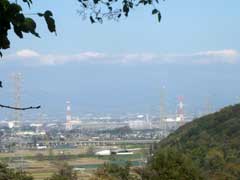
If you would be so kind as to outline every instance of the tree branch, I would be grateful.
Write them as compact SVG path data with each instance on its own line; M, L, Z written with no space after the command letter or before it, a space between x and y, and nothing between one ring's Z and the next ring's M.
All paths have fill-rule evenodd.
M34 107L32 106L24 108L21 108L10 106L0 104L0 108L6 108L16 110L22 110L23 111L31 109L39 109L42 107L40 106L36 106ZM0 81L0 88L2 88L2 81Z
M36 106L34 107L32 106L24 108L20 108L16 107L8 106L0 104L1 109L2 108L6 108L16 110L23 110L21 111L32 109L39 109L42 107L40 106Z

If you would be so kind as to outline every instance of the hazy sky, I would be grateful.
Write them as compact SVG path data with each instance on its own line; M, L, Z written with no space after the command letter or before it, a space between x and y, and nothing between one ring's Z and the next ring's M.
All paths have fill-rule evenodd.
M133 10L128 19L123 19L119 22L105 22L101 25L97 24L92 25L89 21L83 21L77 13L78 5L77 0L46 1L48 0L34 1L32 12L38 12L49 8L53 11L57 26L57 36L49 33L42 19L36 17L39 23L38 30L42 38L38 39L27 35L21 40L10 34L12 43L11 49L3 52L4 56L0 66L0 77L6 87L1 90L0 97L5 104L12 103L12 85L9 78L12 72L20 72L24 75L22 104L40 104L44 107L42 111L54 113L64 113L65 100L70 99L73 104L73 111L77 114L89 112L139 112L158 111L159 97L161 87L165 86L167 103L172 113L176 108L177 96L184 96L188 111L202 111L207 98L210 98L214 107L218 108L228 104L236 103L240 94L240 87L239 83L240 71L239 53L240 49L240 27L239 23L240 13L239 9L240 1L236 0L198 0L192 1L188 0L174 1L167 0L159 3L162 14L162 23L158 23L156 17L151 15L151 9L142 8Z

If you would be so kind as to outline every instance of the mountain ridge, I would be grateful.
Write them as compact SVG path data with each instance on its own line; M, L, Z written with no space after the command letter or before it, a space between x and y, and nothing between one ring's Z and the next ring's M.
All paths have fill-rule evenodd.
M159 148L172 148L176 150L189 156L202 171L206 178L207 179L219 179L221 176L221 179L239 179L240 175L240 104L229 106L217 112L204 116L184 125L177 130L159 143Z

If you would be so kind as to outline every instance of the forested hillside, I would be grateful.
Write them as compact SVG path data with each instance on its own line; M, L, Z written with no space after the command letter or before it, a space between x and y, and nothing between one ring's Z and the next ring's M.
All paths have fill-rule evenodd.
M239 105L230 106L223 109L218 112L205 116L185 125L177 130L177 131L170 135L159 144L160 148L172 148L190 157L201 170L203 174L206 179L240 179L240 105Z

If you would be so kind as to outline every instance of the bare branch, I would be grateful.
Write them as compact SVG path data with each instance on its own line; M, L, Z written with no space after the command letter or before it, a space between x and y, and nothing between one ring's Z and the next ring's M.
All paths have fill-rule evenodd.
M39 109L42 107L40 106L36 106L34 107L32 106L24 108L21 108L10 106L0 104L0 108L6 108L16 110L23 110L21 111L32 109ZM0 88L2 88L2 81L0 81Z
M40 106L36 106L34 107L32 106L24 108L20 108L16 107L8 106L0 104L1 109L2 108L6 108L16 110L23 110L21 111L32 109L39 109L42 107Z

